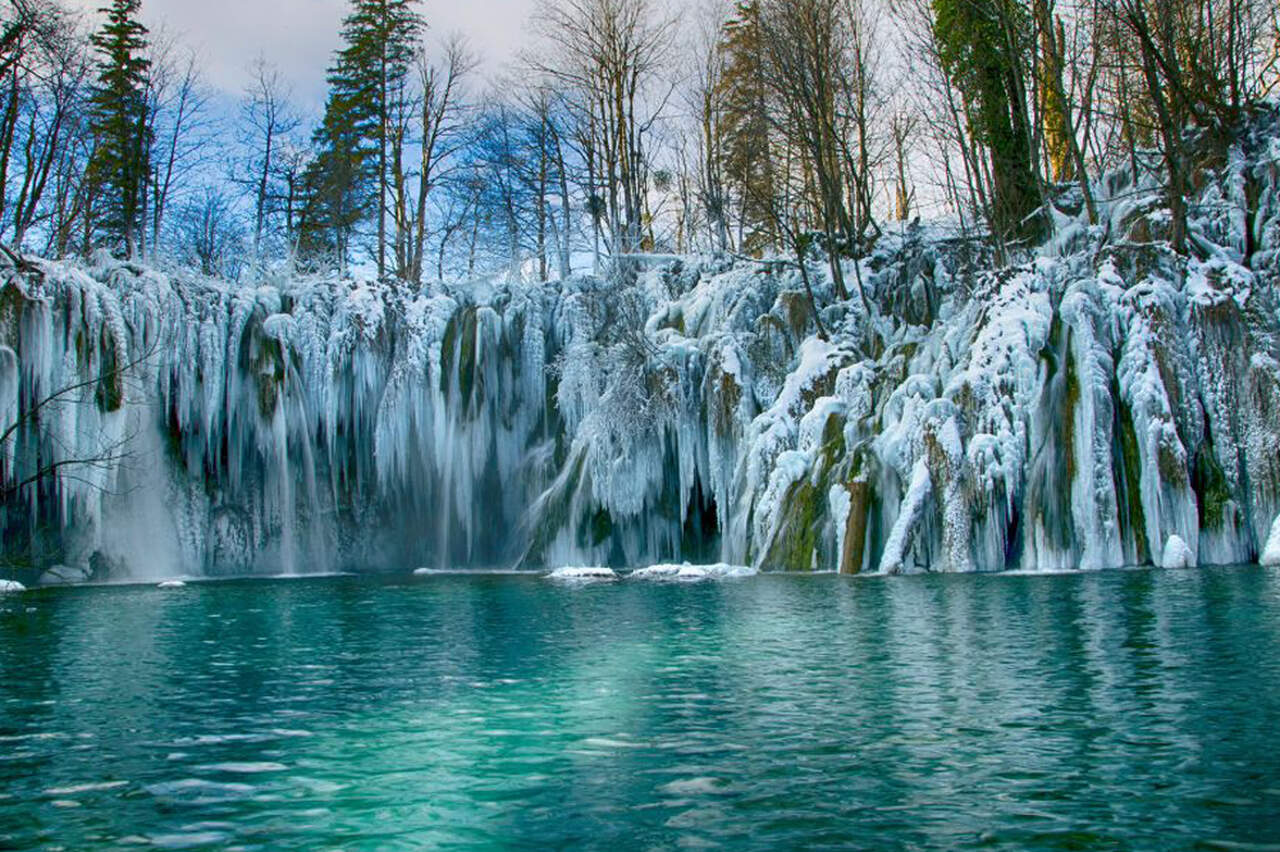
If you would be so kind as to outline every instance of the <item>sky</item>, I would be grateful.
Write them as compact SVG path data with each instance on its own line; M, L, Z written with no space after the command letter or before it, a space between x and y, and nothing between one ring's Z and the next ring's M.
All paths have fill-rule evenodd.
M323 103L326 69L339 42L339 27L349 7L349 0L142 0L142 20L153 31L168 31L199 51L207 82L223 96L238 96L248 81L247 69L256 57L263 54L292 84L298 105L315 112ZM437 41L453 32L462 32L482 61L481 71L487 75L499 74L527 40L526 29L535 0L423 0L420 9L429 26L427 42ZM103 0L68 0L72 6L91 11L105 4Z

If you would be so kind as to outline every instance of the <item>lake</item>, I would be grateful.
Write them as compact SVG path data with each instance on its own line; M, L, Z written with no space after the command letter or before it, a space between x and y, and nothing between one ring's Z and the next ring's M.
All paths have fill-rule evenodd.
M172 591L140 586L51 589L0 598L0 849L186 848L233 849L611 848L1144 849L1280 849L1280 571L1252 568L1051 575L864 578L770 575L694 583L560 583L519 575L296 579L195 583Z

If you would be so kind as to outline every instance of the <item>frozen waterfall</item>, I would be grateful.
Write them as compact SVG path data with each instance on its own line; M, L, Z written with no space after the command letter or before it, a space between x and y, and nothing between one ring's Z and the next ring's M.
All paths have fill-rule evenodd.
M303 275L245 285L168 273L99 256L88 263L7 260L0 267L0 403L6 551L32 565L66 564L102 578L464 566L644 565L692 560L779 570L909 571L1092 568L1146 563L1209 564L1255 560L1274 547L1280 496L1280 311L1276 299L1280 221L1280 139L1273 115L1242 139L1199 189L1191 258L1174 256L1160 240L1159 187L1133 187L1122 173L1099 182L1100 224L1064 203L1051 243L1004 267L939 226L891 228L848 278L862 279L874 311L836 300L814 263L828 340L818 337L794 263L723 258L632 258L610 278L424 288Z

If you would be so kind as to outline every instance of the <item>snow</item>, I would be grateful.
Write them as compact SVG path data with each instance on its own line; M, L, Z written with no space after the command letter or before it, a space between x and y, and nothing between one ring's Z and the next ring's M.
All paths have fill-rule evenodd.
M178 580L166 580L157 584L157 589L178 589L183 588L187 585L184 581Z
M889 535L880 564L880 573L900 573L906 566L907 550L925 509L926 502L932 491L929 469L926 460L922 457L915 464L911 480L897 519Z
M1196 566L1196 558L1185 541L1176 535L1170 535L1164 547L1160 562L1160 567L1167 568L1191 568Z
M619 579L618 575L610 568L594 566L563 566L552 571L546 575L547 579L561 581L607 581Z
M836 570L843 570L838 560L843 559L844 547L848 522L852 509L852 500L848 488L843 484L832 485L828 492L828 509L836 535L834 550L837 559Z
M627 579L666 581L695 581L738 578L753 576L758 573L754 567L720 563L701 565L684 564L658 564L637 569L626 575Z
M20 593L26 591L26 587L22 584L16 581L8 580L0 580L0 594Z
M21 382L20 370L17 355L12 349L6 346L0 346L0 430L7 430L12 424L16 424L20 416L19 397ZM3 459L3 467L6 483L12 483L14 474L14 457L16 449L16 442L8 439L0 449Z

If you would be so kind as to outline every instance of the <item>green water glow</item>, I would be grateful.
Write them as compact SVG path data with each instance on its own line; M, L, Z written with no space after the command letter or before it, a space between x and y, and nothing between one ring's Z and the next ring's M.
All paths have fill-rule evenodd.
M1280 842L1280 571L1243 568L1048 576L933 576L880 579L774 576L684 585L632 582L570 586L526 576L437 576L396 580L347 578L40 591L0 599L0 849L191 848L234 849L612 848L1137 849L1275 849Z

